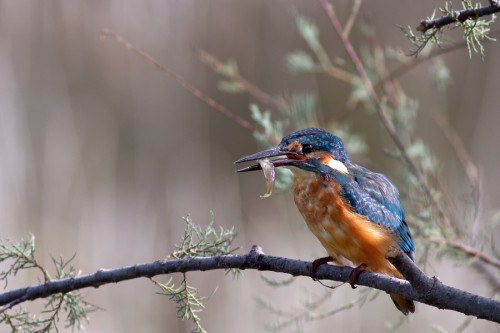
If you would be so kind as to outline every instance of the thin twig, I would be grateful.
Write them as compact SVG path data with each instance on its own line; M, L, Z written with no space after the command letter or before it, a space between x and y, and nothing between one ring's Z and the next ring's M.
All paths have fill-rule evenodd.
M473 262L471 266L474 266L476 270L480 272L481 274L492 288L493 294L500 292L500 280L497 273L497 269L492 268L491 266L482 261L478 261Z
M101 32L101 37L105 38L109 37L116 41L119 44L141 56L146 62L155 67L165 74L172 78L180 85L193 95L238 125L252 132L261 132L258 128L243 118L237 115L224 106L202 92L183 77L179 75L160 63L150 55L137 47L120 35L108 29L106 29Z
M478 168L477 167L468 153L461 139L456 132L450 125L446 118L443 114L438 112L434 114L433 118L439 126L453 148L462 166L467 177L472 190L473 210L474 208L471 226L470 241L473 246L475 244L481 217L481 186Z
M355 0L352 6L351 13L344 27L344 32L346 36L349 36L355 21L358 16L363 0Z
M424 33L430 29L439 29L447 25L457 22L463 22L469 19L476 20L482 16L491 15L500 11L500 6L498 1L490 0L490 6L468 9L454 11L452 16L450 15L446 15L439 18L435 19L422 20L418 26L417 26L416 30Z
M404 75L409 71L430 60L441 55L463 48L467 47L466 41L444 48L438 48L434 50L426 56L420 56L415 58L411 61L402 64L393 71L387 76L383 78L377 82L376 87L383 85L388 81L391 81Z
M456 241L440 238L432 237L427 239L434 243L444 245L459 250L464 253L471 257L476 258L490 265L500 269L500 260L490 256L479 250L473 247L463 243Z
M385 112L384 107L380 100L368 75L361 61L353 47L350 41L345 34L335 13L332 7L327 0L319 0L329 18L333 26L340 38L344 47L355 67L370 97L376 108L377 113L384 127L398 149L403 159L416 178L425 193L429 198L434 208L439 214L446 227L450 225L450 221L439 204L435 199L421 172L413 161L408 155L402 142L398 136L394 125Z
M467 152L464 146L462 141L454 129L452 128L443 114L438 112L439 113L434 113L433 117L435 121L441 129L456 153L457 156L463 167L470 184L472 188L477 188L479 183L479 175L478 170L476 166Z
M327 66L322 66L326 74L334 78L352 85L356 83L357 77L349 72L332 64L333 65Z
M266 93L254 84L249 81L243 77L237 72L234 72L229 78L233 82L239 85L241 88L252 96L262 104L266 106L270 107L276 110L281 110L280 106L274 98ZM219 72L220 68L225 65L213 55L203 50L198 50L199 56L200 61L204 64L208 66L215 72Z
M274 328L281 330L295 323L298 323L304 320L311 320L311 313L323 304L330 298L332 294L332 290L327 290L323 295L313 302L309 302L308 304L305 304L304 309L299 312L300 313L295 314L280 312L282 313L277 313L276 311L272 311L276 314L286 318L286 320L280 320L278 324L273 325L273 329Z
M409 71L414 69L420 65L430 60L442 55L467 47L467 41L456 43L448 47L441 47L433 49L428 55L424 56L414 57L412 61L405 62L398 67L387 76L384 77L376 83L375 88L377 89L379 86L384 85L387 81L391 81L396 79L404 75ZM491 33L491 37L500 36L500 31L497 30ZM483 42L488 43L493 40L487 39Z

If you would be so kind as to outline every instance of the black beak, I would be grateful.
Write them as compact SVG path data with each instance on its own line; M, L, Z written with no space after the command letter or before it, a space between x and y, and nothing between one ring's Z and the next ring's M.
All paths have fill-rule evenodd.
M243 157L234 162L236 164L244 162L251 161L259 160L271 157L280 156L291 154L289 153L291 152L282 150L279 146L277 146L272 148L253 154Z
M267 158L279 156L301 155L300 153L291 151L286 151L282 149L278 146L272 148L253 154L243 157L234 162L235 164L244 162L260 160ZM250 166L237 170L237 172L245 172L258 170L262 169L259 163L255 165ZM291 164L287 161L294 161L286 159L280 159L273 161L274 166L276 167Z

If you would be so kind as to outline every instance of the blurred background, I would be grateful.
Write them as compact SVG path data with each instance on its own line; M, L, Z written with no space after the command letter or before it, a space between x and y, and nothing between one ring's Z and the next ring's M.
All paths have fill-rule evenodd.
M263 200L258 197L265 189L262 174L236 174L233 160L261 149L251 133L220 114L142 58L109 38L99 38L104 28L111 29L244 119L252 122L249 104L260 102L248 94L229 94L218 89L219 76L199 60L197 50L202 49L222 60L235 59L240 75L271 96L286 96L299 92L316 91L320 122L349 123L351 133L358 136L367 144L355 160L397 180L395 161L384 154L385 147L395 148L374 114L347 107L351 86L324 74L291 74L283 59L292 51L308 49L296 30L296 12L317 24L324 48L336 64L352 72L352 66L323 9L317 1L237 1L111 1L0 1L0 202L1 238L15 240L35 234L39 261L51 268L51 255L69 258L76 253L73 265L83 273L156 260L172 252L185 227L182 217L189 213L196 224L207 225L213 210L216 224L240 231L235 243L242 254L258 243L267 254L310 260L324 256L322 248L306 228L288 192ZM415 131L437 158L439 175L459 203L468 201L462 165L432 115L444 113L479 169L482 181L480 211L486 216L497 209L500 195L499 113L496 99L500 74L498 43L486 43L486 57L470 56L464 47L441 57L453 80L446 90L438 89L431 79L436 70L430 60L399 77L406 94L419 101L418 115L413 119ZM237 280L218 272L188 273L188 280L206 296L218 287L201 314L203 327L209 332L262 332L282 318L264 309L256 300L262 294L284 311L303 313L303 303L323 295L325 288L308 278L298 278L288 287L273 288L260 278L261 272L247 271ZM105 310L91 313L86 332L189 332L194 324L177 319L175 304L157 293L158 289L148 280L141 279L84 291L89 301ZM436 1L367 1L363 3L350 37L357 51L367 50L367 35L380 46L395 48L397 57L403 57L411 45L397 26L415 26L434 11ZM384 332L402 317L384 294L374 300L318 321L299 320L281 331ZM477 271L447 258L429 261L424 269L450 285L489 297L491 289ZM403 322L397 331L416 332L439 330L455 332L467 317L418 304L416 313ZM342 287L335 291L315 313L324 313L352 302L364 288ZM474 319L465 331L500 332L498 325ZM10 281L9 289L36 282L40 275L35 270ZM333 1L340 21L345 22L351 11L352 1ZM444 43L461 42L460 33L445 34ZM498 226L482 231L497 236ZM269 278L286 279L276 274L265 273ZM416 258L425 255L417 247Z

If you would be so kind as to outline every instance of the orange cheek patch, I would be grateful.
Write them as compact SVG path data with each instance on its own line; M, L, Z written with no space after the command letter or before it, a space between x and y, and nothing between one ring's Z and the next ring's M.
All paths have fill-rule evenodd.
M286 147L287 150L296 152L300 152L302 150L302 146L299 141L294 141Z
M320 152L316 152L309 154L308 157L316 158L317 159L324 165L328 166L333 169L339 172L347 174L348 170L345 164L340 161L337 160L328 153Z

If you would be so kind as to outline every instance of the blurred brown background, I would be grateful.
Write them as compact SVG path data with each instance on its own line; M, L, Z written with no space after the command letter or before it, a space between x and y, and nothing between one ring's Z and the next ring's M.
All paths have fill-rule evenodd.
M324 255L319 244L305 228L289 194L259 200L265 186L261 175L235 175L234 159L259 150L250 133L230 122L136 55L112 41L98 38L104 27L117 32L237 114L249 119L249 96L224 94L216 89L217 76L197 60L196 48L202 48L225 60L231 57L237 61L241 74L270 94L292 91L319 90L322 113L330 119L343 110L349 86L321 75L289 75L282 61L287 52L307 48L296 32L291 7L314 20L321 29L321 38L331 55L346 56L318 1L253 0L249 1L111 1L0 1L0 218L2 225L0 237L16 240L31 232L37 236L38 258L49 266L50 255L77 256L74 265L84 273L162 258L173 250L173 244L180 239L184 226L181 217L189 212L196 223L207 224L213 209L217 225L234 226L241 232L236 241L246 252L252 244L260 244L266 253L310 260ZM460 166L430 115L444 110L479 166L483 181L483 212L498 207L500 179L497 175L499 162L500 115L497 111L500 46L489 42L485 60L476 55L470 60L464 48L443 57L452 72L454 83L446 93L440 93L430 84L428 63L401 78L407 93L421 101L417 129L439 157L448 183L454 186L463 180ZM248 271L235 281L222 272L192 273L187 276L206 296L219 286L201 316L208 332L262 332L276 317L259 308L254 297L263 293L285 309L298 308L303 300L322 293L323 287L307 278L297 279L289 288L273 289L260 280L258 272ZM91 314L87 332L189 332L193 324L176 319L175 306L145 278L87 291L90 301L105 309ZM410 46L397 25L415 25L433 11L436 1L365 1L359 19L372 25L381 43L407 50ZM386 296L324 320L303 324L304 331L385 332L385 321L397 322L400 316ZM419 305L416 313L398 330L408 332L431 331L434 324L453 332L466 317L459 314ZM445 261L435 261L426 270L451 285L487 295L488 290L479 276L469 269ZM324 312L350 302L359 293L344 285L319 312ZM358 115L353 130L365 134L369 142L380 142L374 119L364 123L365 114ZM370 144L370 157L378 163L379 171L390 172L389 160L383 155L383 145ZM497 325L477 320L468 329L483 332L500 331ZM341 22L349 13L351 1L334 1ZM10 288L36 282L36 272L9 284ZM460 36L451 34L444 39L460 41ZM352 38L355 44L360 35L354 31Z

